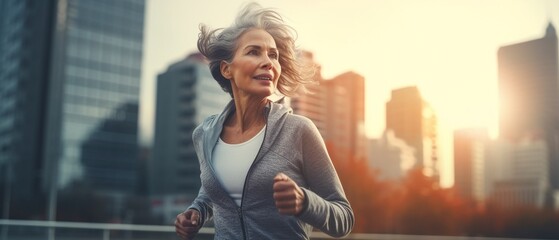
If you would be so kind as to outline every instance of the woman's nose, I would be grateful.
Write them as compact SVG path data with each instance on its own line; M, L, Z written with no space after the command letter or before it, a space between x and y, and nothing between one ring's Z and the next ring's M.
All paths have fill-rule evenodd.
M266 56L263 61L262 66L264 69L268 70L272 69L273 65L271 60L270 58Z

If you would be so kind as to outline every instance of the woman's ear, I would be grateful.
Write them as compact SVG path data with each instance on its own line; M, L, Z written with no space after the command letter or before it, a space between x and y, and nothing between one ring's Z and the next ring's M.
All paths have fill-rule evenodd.
M224 60L222 60L220 64L220 70L223 77L230 80L231 78L230 64L228 63Z

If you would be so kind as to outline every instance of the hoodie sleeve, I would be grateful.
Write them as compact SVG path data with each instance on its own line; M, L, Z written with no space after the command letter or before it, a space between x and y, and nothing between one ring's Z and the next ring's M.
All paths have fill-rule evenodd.
M303 173L309 188L302 188L305 193L306 199L306 208L298 216L298 218L329 235L335 237L342 237L348 235L352 230L354 223L354 216L353 211L346 197L342 186L319 132L315 125L308 119L305 118L302 131L302 139Z
M201 219L200 220L201 223L203 223L199 225L202 226L213 217L213 210L211 202L207 196L205 192L203 187L201 187L199 191L198 195L196 198L193 202L187 209L193 209L197 210L200 214Z
M195 209L200 213L201 217L200 222L203 223L199 226L203 226L206 222L212 218L213 214L213 207L212 203L210 199L207 195L204 189L204 186L201 186L198 195L192 203L187 209ZM203 126L212 118L208 118L200 125L194 129L192 136L194 147L200 161L203 149L202 150L203 132Z

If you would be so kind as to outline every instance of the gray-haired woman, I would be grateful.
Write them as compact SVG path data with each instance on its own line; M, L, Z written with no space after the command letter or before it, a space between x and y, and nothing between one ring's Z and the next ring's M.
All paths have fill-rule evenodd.
M194 130L193 138L200 165L202 185L198 196L185 212L178 215L175 224L177 234L183 239L192 239L204 223L212 217L215 225L215 239L308 239L313 227L335 237L341 237L350 233L354 223L354 215L321 137L315 125L307 118L293 114L291 109L267 99L277 90L283 95L290 96L300 87L312 79L305 76L296 59L294 31L285 24L278 12L250 3L240 12L233 25L225 29L209 30L202 24L198 42L199 51L210 61L210 72L223 89L233 97L222 113L208 118Z

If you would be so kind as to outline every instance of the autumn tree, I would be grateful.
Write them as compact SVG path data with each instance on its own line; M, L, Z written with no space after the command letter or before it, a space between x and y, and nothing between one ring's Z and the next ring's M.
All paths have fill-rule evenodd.
M349 201L354 211L356 220L353 233L373 233L427 235L489 236L494 237L515 237L553 239L559 236L559 230L555 227L559 225L559 212L534 208L525 206L506 208L493 201L479 202L472 199L463 199L453 188L442 188L439 184L437 179L424 175L420 168L410 170L401 181L386 181L378 178L379 173L370 167L363 156L355 156L350 150L338 148L333 142L326 142L327 148Z
M343 186L347 197L354 211L355 216L355 220L354 232L385 232L387 227L386 219L390 217L388 209L386 207L389 201L390 196L389 185L378 180L375 173L371 172L364 158L359 158L355 156L349 151L337 148L331 143L326 142L328 150Z

